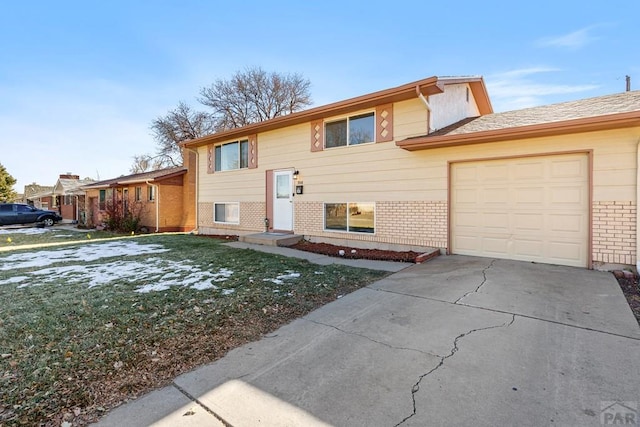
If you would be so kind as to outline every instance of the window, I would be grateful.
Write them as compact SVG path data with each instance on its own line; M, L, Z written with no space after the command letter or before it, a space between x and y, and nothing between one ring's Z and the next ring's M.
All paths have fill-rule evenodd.
M105 210L106 206L106 190L99 190L99 209L101 210Z
M142 200L142 187L138 186L136 187L135 188L135 201L139 202L140 201Z
M248 168L249 159L248 140L244 140L242 141L238 141L216 146L215 149L215 171L224 171Z
M226 223L239 224L239 203L214 203L214 222L219 223Z
M64 198L64 202L63 200L64 205L72 205L73 203L73 196L69 195L65 195Z
M155 186L151 185L150 184L147 188L148 198L149 201L154 201L156 197L156 195Z
M341 120L325 123L325 147L329 148L366 143L374 142L374 136L375 126L374 113L361 114L363 115L354 116Z
M328 230L366 233L374 233L375 229L375 203L325 203L325 229Z

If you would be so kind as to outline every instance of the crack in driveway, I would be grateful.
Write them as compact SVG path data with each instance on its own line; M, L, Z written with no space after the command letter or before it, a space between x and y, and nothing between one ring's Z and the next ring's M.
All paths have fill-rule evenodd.
M479 292L482 287L484 286L487 281L487 270L489 270L497 260L498 259L493 259L489 264L489 265L482 270L483 279L479 285L477 286L475 290L471 291L468 292L459 298L455 301L454 300L454 304L459 304L463 299L472 294L475 293Z
M511 320L502 324L481 328L477 328L461 334L454 339L453 346L449 354L441 357L439 363L433 368L420 376L417 381L413 386L411 392L413 412L393 427L398 427L414 416L417 412L415 396L420 389L420 385L424 378L425 378L443 366L446 360L453 356L459 349L458 344L459 340L475 332L511 326L515 321L515 316L513 313Z
M327 324L313 320L305 319L305 320L313 323L319 325L331 328L345 334L357 336L368 340L375 343L386 347L392 349L396 350L411 351L426 355L432 356L437 358L441 358L442 356L425 351L414 348L404 347L399 347L383 342L374 339L365 335L354 332L347 331L333 325Z

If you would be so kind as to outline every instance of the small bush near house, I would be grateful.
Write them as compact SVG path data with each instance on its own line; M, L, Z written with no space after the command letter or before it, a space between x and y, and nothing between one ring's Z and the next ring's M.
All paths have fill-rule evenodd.
M127 233L140 231L141 223L141 219L144 209L144 205L138 201L128 205L125 205L120 201L114 203L110 201L106 203L105 209L107 217L106 222L105 220L106 229L111 231Z

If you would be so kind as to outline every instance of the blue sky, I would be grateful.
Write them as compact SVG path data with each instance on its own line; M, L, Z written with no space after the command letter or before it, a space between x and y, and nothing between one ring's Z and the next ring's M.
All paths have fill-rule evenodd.
M263 1L221 2L188 0L172 1L33 1L3 3L0 21L0 161L18 181L16 189L21 192L25 184L53 185L60 173L71 172L87 177L106 179L129 173L134 154L153 153L156 149L148 124L183 100L199 108L196 100L200 88L250 66L259 66L268 71L298 72L310 80L314 105L321 105L433 76L483 75L496 112L624 91L626 74L632 77L632 89L640 88L640 33L637 22L640 6L638 0L623 0L610 2L556 1L515 2L459 0L455 2L403 1Z

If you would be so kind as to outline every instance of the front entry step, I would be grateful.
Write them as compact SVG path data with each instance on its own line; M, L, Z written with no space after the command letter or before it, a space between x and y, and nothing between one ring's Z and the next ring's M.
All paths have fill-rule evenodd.
M264 245L269 246L290 246L295 244L302 240L304 236L285 233L272 233L266 232L264 233L259 233L239 236L239 240L240 242Z

